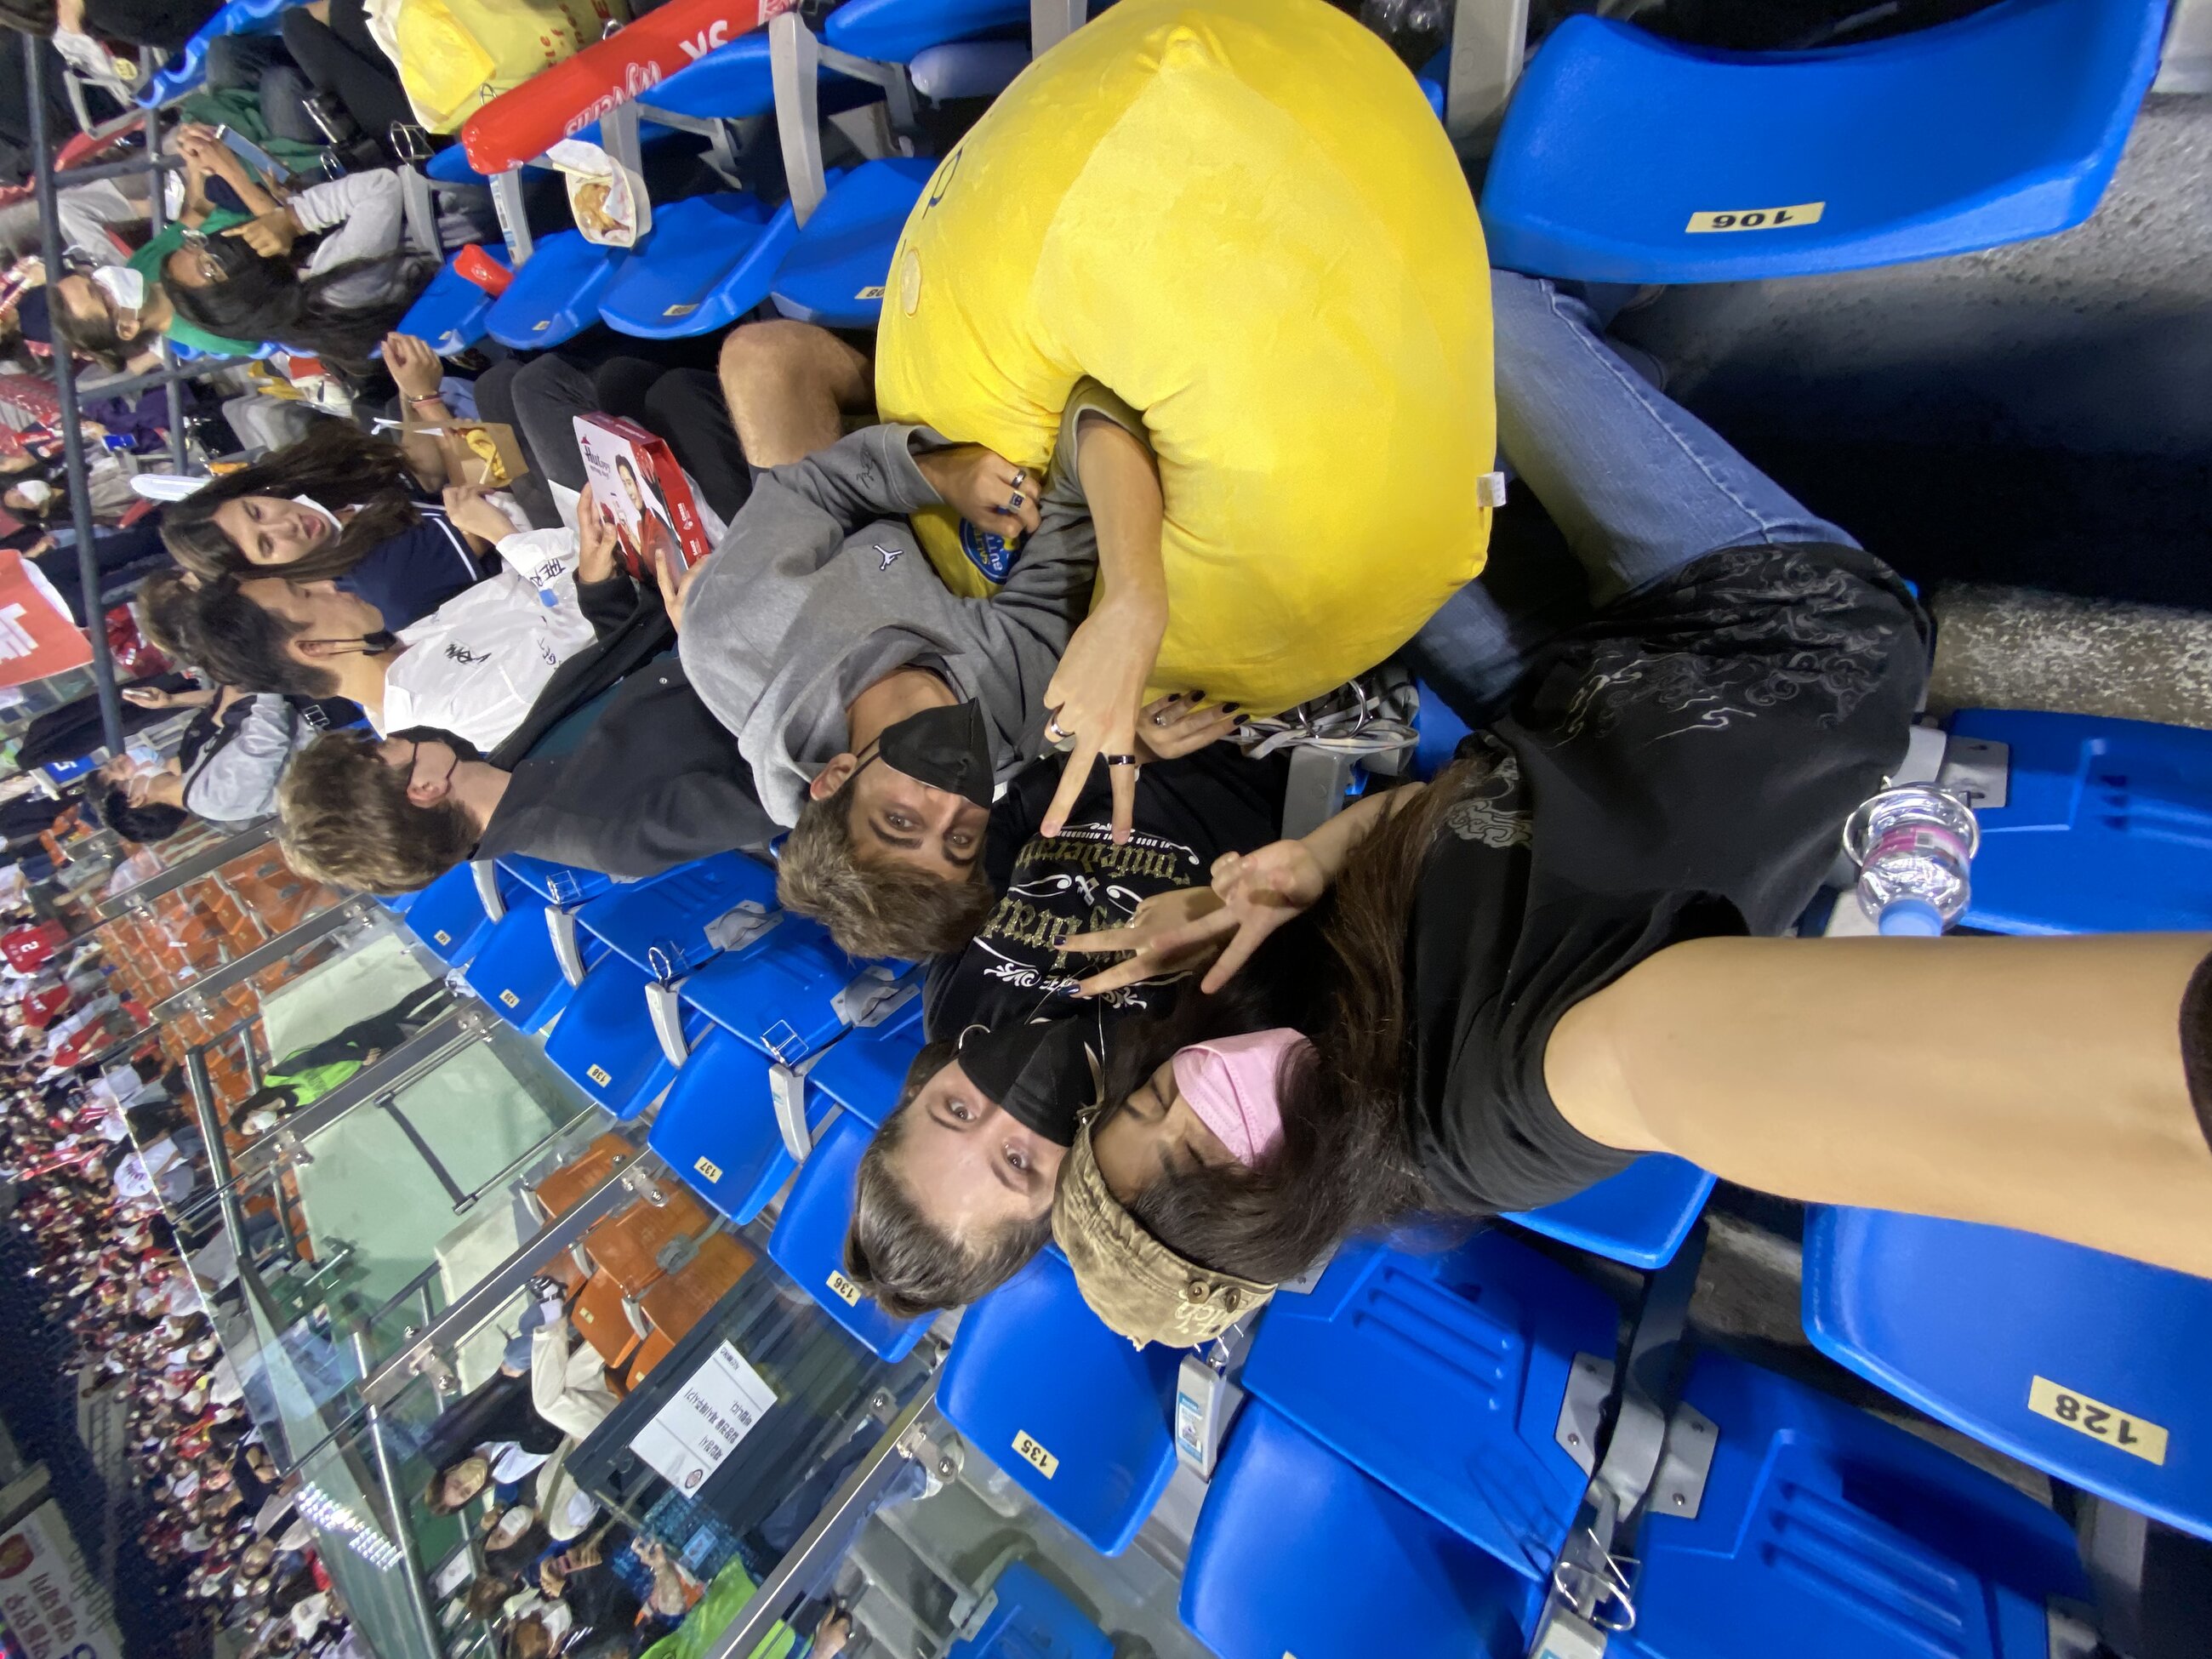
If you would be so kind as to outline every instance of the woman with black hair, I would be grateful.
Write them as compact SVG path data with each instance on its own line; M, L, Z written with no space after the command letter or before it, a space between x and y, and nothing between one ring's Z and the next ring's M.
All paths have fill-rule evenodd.
M402 447L338 420L321 422L301 441L211 483L164 509L161 536L176 562L202 583L277 572L296 581L329 580L376 605L388 630L406 628L482 578L485 569L468 538L426 495L428 486ZM164 605L164 614L188 615L190 606Z
M1221 860L1209 887L1165 896L1125 928L1066 940L1069 950L1135 951L1085 982L1095 992L1203 966L1207 993L1248 975L1315 999L1308 1012L1206 1042L1169 1026L1130 1034L1060 1170L1052 1228L1094 1310L1133 1340L1203 1342L1346 1237L1416 1211L1475 1217L1543 1207L1663 1151L1739 1183L1809 1202L1873 1206L2021 1229L2205 1275L2212 1264L2212 939L2199 935L1934 939L1787 938L1834 860L1844 819L1900 763L1926 672L1926 619L1894 574L1797 504L1609 349L1585 301L1565 287L1495 272L1501 442L1551 514L1591 592L1529 647L1479 583L1454 599L1414 646L1427 681L1477 729L1434 781L1372 795L1306 838ZM1287 952L1276 930L1309 914L1319 936Z

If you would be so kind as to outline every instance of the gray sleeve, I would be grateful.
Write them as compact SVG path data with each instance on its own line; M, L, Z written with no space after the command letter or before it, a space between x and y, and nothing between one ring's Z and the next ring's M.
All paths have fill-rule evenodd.
M404 203L398 174L388 168L344 176L302 191L291 204L293 214L305 229L328 233L307 261L307 274L320 274L358 260L380 258L401 249L404 226ZM379 271L343 282L329 289L331 298L341 303L354 304L376 300L388 285L388 276Z
M914 445L918 437L925 450L942 446L943 441L924 428L885 423L862 429L799 461L770 470L757 479L744 514L766 517L754 507L766 491L777 520L788 520L795 530L808 517L818 521L810 527L817 536L834 528L823 554L826 559L852 533L872 520L911 513L941 502L915 463Z
M250 707L243 720L233 730L217 735L185 779L182 799L188 811L218 823L245 823L274 811L277 785L296 745L298 721L289 703L281 695L258 694L249 699Z

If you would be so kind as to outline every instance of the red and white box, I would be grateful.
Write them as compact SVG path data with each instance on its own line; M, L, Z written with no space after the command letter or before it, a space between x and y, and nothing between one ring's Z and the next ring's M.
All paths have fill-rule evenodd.
M615 534L621 562L634 579L652 583L661 558L673 558L676 570L686 569L711 554L726 526L700 500L698 491L665 441L635 422L614 416L599 413L575 416L574 428L597 512Z

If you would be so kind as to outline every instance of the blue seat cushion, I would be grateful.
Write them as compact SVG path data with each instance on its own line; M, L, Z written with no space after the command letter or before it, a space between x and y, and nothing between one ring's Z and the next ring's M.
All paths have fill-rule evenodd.
M892 250L936 163L923 158L866 161L840 181L797 234L775 274L770 296L782 315L829 328L872 329L878 319Z
M687 1060L656 1114L648 1144L707 1203L740 1224L755 1218L795 1167L775 1120L769 1057L726 1030L711 1027ZM826 1101L819 1113L810 1113L810 1129L828 1112Z
M477 891L472 867L465 862L447 872L415 896L407 912L408 925L417 939L436 956L453 967L465 964L491 933L494 925Z
M859 1162L872 1133L868 1126L849 1115L839 1116L817 1141L784 1203L768 1244L771 1258L811 1295L847 1334L883 1359L896 1361L909 1353L930 1322L927 1317L904 1322L893 1319L847 1281L842 1271L842 1244L854 1208Z
M565 1010L574 992L562 971L546 923L547 905L538 894L529 893L519 896L468 964L463 976L471 990L506 1021L526 1033L538 1030Z
M716 951L705 934L708 926L744 902L775 908L775 874L769 866L741 853L727 852L697 860L640 883L615 885L577 911L579 929L600 939L636 967L659 976L672 977L711 957Z
M1805 1329L1822 1352L1936 1419L2056 1477L2203 1538L2212 1533L2212 1281L2025 1232L1879 1211L1827 1207L1814 1211L1806 1232L1803 1285Z
M2048 1659L2047 1599L2087 1596L2070 1528L2046 1507L1948 1451L1833 1398L1731 1357L1707 1352L1692 1363L1682 1397L1717 1427L1710 1470L1693 1517L1659 1503L1638 1534L1633 1651L1650 1659L1703 1659L1717 1654L1789 1653L1795 1659Z
M836 946L820 923L785 912L777 926L747 949L723 954L690 975L683 986L685 1001L772 1059L793 1065L836 1039L845 1025L834 1000L860 971L860 965Z
M922 1000L917 996L879 1026L850 1032L825 1053L806 1076L809 1089L878 1128L894 1107L903 1090L908 1072L923 1046Z
M1003 1568L988 1589L996 1603L976 1633L952 1645L945 1659L1114 1659L1115 1643L1063 1592L1024 1562L1014 1560Z
M617 277L597 295L598 313L611 327L641 338L674 338L722 331L766 298L775 270L797 234L796 221L787 203L771 215L757 199L743 192L720 192L656 207L653 230Z
M1802 52L1747 55L1681 45L1628 25L1586 15L1570 17L1543 43L1515 90L1486 179L1481 204L1492 263L1519 270L1573 278L1651 283L1727 281L1844 270L1954 254L2056 232L2086 219L2100 199L2158 61L2166 0L2007 0L1956 21L1871 43Z
M648 108L701 119L738 120L771 113L775 108L769 35L755 30L726 43L651 88L639 101ZM881 88L826 68L820 74L817 103L823 113L831 112L882 97Z
M829 46L860 58L903 64L926 48L1006 29L1026 30L1030 22L1030 0L850 0L830 15L823 28L823 39Z
M483 337L493 298L483 289L460 274L451 258L417 296L400 322L399 331L423 339L441 356L461 352Z
M1464 1659L1519 1659L1538 1595L1536 1588L1299 1430L1263 1403L1251 1402L1235 1424L1194 1532L1179 1606L1183 1623L1222 1659L1369 1659L1379 1652L1462 1656Z
M1244 1372L1244 1386L1330 1448L1523 1575L1540 1579L1558 1553L1586 1484L1585 1474L1554 1436L1575 1355L1611 1358L1615 1349L1617 1309L1600 1291L1498 1229L1445 1254L1419 1255L1367 1244L1342 1250L1309 1296L1278 1295L1262 1322Z
M2199 930L2212 927L2212 732L2098 716L1968 709L1949 722L1954 736L2006 743L2011 750L2007 805L1978 808L1983 838L1972 867L1965 926L1996 932L2028 934Z
M1006 1284L966 1309L940 1379L937 1403L949 1422L1039 1504L1100 1553L1118 1555L1133 1540L1174 1472L1174 1395L1182 1352L1156 1344L1139 1349L1104 1326L1088 1308L1063 1257L1048 1247Z
M498 859L500 867L551 903L571 907L608 891L614 884L612 878L600 872L520 854L506 854Z
M618 1118L627 1120L641 1113L674 1078L677 1069L667 1061L652 1024L645 995L650 976L619 955L609 955L591 970L544 1043L546 1056L591 1097Z
M562 343L599 320L599 302L623 266L639 252L599 246L572 228L537 240L532 256L516 269L513 283L490 306L484 320L487 333L513 350L535 350Z
M1717 1178L1686 1161L1663 1154L1651 1154L1578 1194L1535 1211L1506 1218L1532 1231L1646 1271L1656 1270L1672 1260L1701 1212Z

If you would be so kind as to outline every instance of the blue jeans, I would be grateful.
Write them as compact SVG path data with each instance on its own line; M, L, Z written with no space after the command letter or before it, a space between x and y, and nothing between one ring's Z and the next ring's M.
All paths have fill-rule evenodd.
M1419 677L1471 726L1492 719L1542 645L1606 607L1711 553L1763 544L1816 543L1856 546L1846 532L1820 520L1758 471L1710 428L1650 386L1607 343L1590 296L1572 286L1496 269L1492 273L1498 433L1503 464L1542 504L1565 538L1565 552L1538 554L1485 574L1455 594L1401 653Z

